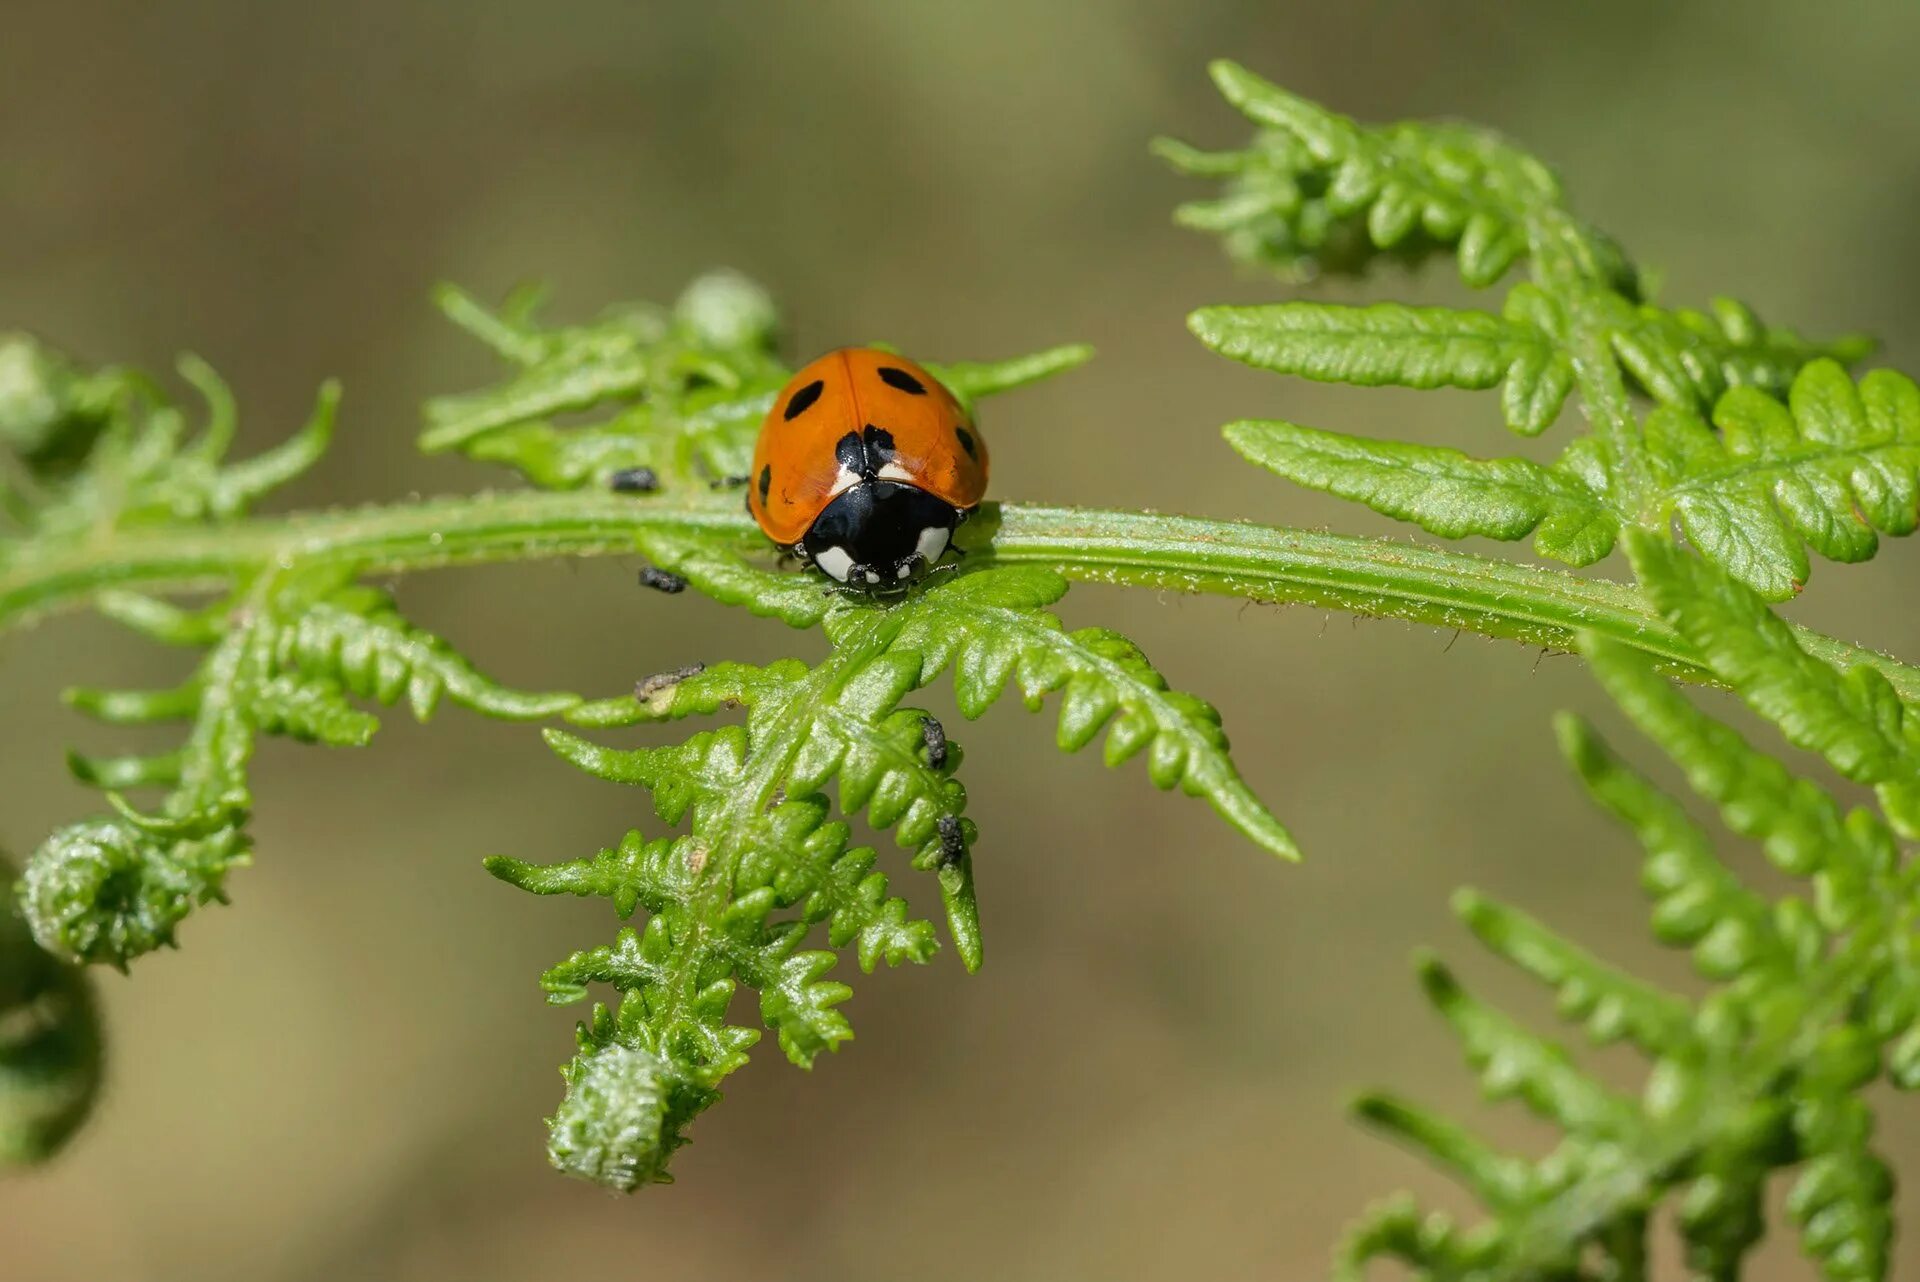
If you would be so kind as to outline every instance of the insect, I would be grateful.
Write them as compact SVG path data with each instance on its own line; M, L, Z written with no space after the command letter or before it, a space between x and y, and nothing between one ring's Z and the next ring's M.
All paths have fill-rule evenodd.
M642 568L639 572L638 579L641 585L669 595L682 593L689 584L683 576L650 565Z
M839 582L868 593L902 589L948 551L954 529L975 510L985 491L988 474L987 448L962 404L923 367L901 356L873 349L847 348L829 352L802 368L778 395L762 426L748 482L747 507L769 539Z

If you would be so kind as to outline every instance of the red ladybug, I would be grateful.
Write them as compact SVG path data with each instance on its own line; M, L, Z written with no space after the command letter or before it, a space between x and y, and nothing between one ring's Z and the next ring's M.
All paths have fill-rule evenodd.
M749 479L748 508L768 538L841 583L871 591L904 586L945 554L954 528L978 506L987 485L987 446L959 401L919 364L894 354L866 348L846 348L827 353L801 369L778 395L762 426Z

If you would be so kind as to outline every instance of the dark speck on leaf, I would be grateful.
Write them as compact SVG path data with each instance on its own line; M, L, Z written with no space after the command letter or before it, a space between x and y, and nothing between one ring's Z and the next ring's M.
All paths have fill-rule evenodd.
M940 858L941 865L949 867L959 862L966 852L964 836L959 819L952 816L944 816L938 820L937 827L942 847Z
M623 493L648 493L656 491L659 487L659 480L656 472L650 467L632 467L613 472L608 480L608 485L613 491Z
M683 592L688 585L688 581L683 577L654 566L646 566L639 572L639 581L641 585L667 594L677 594Z
M705 671L705 663L695 663L686 666L650 675L637 683L635 689L635 699L644 702L669 690L686 680Z
M941 722L931 716L926 716L922 723L922 737L929 766L937 770L944 766L948 753L948 742Z

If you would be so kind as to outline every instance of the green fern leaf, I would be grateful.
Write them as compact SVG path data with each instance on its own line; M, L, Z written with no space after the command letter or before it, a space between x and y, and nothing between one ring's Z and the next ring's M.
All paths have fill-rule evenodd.
M621 1132L641 1148L621 1156L590 1096L567 1101L549 1132L554 1164L623 1189L664 1174L667 1152L738 1060L754 1030L725 1022L737 984L760 993L760 1018L793 1062L806 1067L853 1035L842 1009L851 991L831 974L834 953L804 947L813 927L824 925L831 949L852 948L862 968L930 960L935 944L930 924L914 918L833 812L863 817L913 852L914 866L937 872L951 935L970 970L981 962L964 789L953 776L964 755L930 716L901 702L951 668L962 712L980 716L1013 682L1030 708L1061 692L1060 746L1075 751L1106 731L1109 762L1145 753L1154 782L1207 797L1228 820L1277 853L1292 853L1291 841L1234 773L1216 712L1196 698L1172 691L1130 642L1100 628L1067 633L1048 609L1066 590L1058 574L1036 567L992 568L920 584L893 606L823 592L811 578L752 569L723 536L644 537L649 556L719 598L802 623L822 622L834 648L821 664L695 665L640 682L633 698L577 706L568 719L602 728L746 709L745 723L706 728L669 747L613 748L551 729L546 736L560 756L592 775L648 789L657 819L687 832L648 843L637 835L589 860L541 867L498 858L493 873L532 892L606 897L623 917L645 906L647 925L555 966L542 982L552 1000L582 1000L596 983L623 993L618 1015L582 1026L589 1057L569 1068L569 1082L604 1082L583 1066L604 1048L620 1047L635 1099L656 1099L660 1081L689 1083L685 1111L648 1109L648 1126Z
M1706 554L1775 601L1790 596L1807 579L1806 545L1837 561L1871 557L1880 533L1906 534L1915 526L1920 392L1899 374L1872 373L1855 390L1841 369L1872 346L1855 338L1819 344L1765 323L1746 305L1722 297L1704 311L1655 305L1614 243L1572 216L1546 167L1490 135L1446 125L1359 126L1224 63L1214 70L1224 95L1265 130L1243 152L1209 153L1166 142L1158 149L1182 171L1230 182L1222 202L1184 209L1182 219L1224 234L1232 252L1290 267L1346 268L1384 251L1411 259L1450 248L1470 284L1491 285L1524 258L1532 280L1513 286L1500 313L1383 303L1357 307L1306 301L1199 309L1188 318L1191 330L1215 352L1260 368L1321 381L1417 388L1501 389L1504 421L1522 435L1546 430L1576 391L1591 427L1550 467L1519 459L1480 459L1437 446L1364 440L1282 424L1233 424L1228 435L1248 457L1301 484L1353 499L1444 537L1535 535L1540 554L1583 566L1606 556L1622 527L1675 515ZM1658 403L1643 424L1636 416L1636 391Z
M922 683L951 667L956 699L964 716L978 717L1014 682L1028 707L1037 708L1046 694L1059 690L1062 696L1057 739L1062 750L1077 751L1106 731L1104 758L1112 766L1145 751L1153 783L1207 799L1220 816L1265 849L1287 858L1299 857L1290 835L1243 783L1231 761L1217 711L1201 700L1173 690L1130 641L1097 627L1067 633L1045 608L1065 594L1065 580L1044 567L1010 567L977 574L963 574L927 588L900 622L892 644L923 656Z
M625 720L674 719L744 705L746 724L720 727L668 748L617 751L549 731L555 750L591 774L648 788L663 822L690 826L686 835L645 844L637 835L591 860L542 868L505 860L489 861L495 875L536 893L590 894L610 899L623 916L644 905L651 915L643 931L625 931L615 946L575 955L542 981L552 998L577 1001L592 983L608 983L625 993L617 1018L598 1015L581 1029L584 1056L568 1069L569 1095L549 1130L555 1166L623 1190L660 1177L687 1123L715 1098L712 1086L741 1063L755 1031L725 1023L736 982L760 991L762 1018L793 1062L805 1066L852 1035L840 1006L851 990L827 976L834 954L800 947L813 926L823 923L834 947L854 945L862 966L929 961L934 945L930 925L910 919L866 849L850 849L847 825L831 821L824 790L837 779L842 807L894 832L924 866L958 867L962 881L941 881L965 960L979 963L965 850L973 831L958 818L966 795L951 775L961 755L949 745L936 757L923 749L925 715L896 706L915 685L919 660L878 646L840 647L817 669L789 661L763 668L724 663L642 691ZM586 718L609 725L611 708ZM636 1109L645 1126L621 1121Z
M657 488L672 489L718 484L746 475L762 419L791 372L773 356L774 315L762 290L732 273L715 273L695 281L671 309L642 306L621 307L594 325L554 329L536 327L528 309L511 318L496 315L450 285L438 291L443 312L507 360L511 376L499 386L429 401L420 447L430 453L457 451L477 460L511 466L537 486L561 490L605 485L618 475L646 473ZM937 364L933 369L964 403L1071 369L1091 357L1091 348L1073 344L1002 362ZM600 415L589 421L558 424L556 418Z
M1370 386L1484 389L1504 384L1509 427L1526 434L1537 434L1552 423L1573 386L1571 361L1548 334L1526 321L1481 312L1385 303L1360 308L1300 301L1259 306L1202 308L1189 317L1189 327L1211 350L1253 366L1316 380Z
M1619 534L1619 518L1581 478L1562 467L1549 467L1518 458L1484 460L1444 447L1365 439L1275 421L1230 423L1223 433L1241 456L1299 485L1361 503L1382 514L1413 523L1443 538L1459 538L1474 535L1511 541L1533 534L1539 553L1579 566L1594 563L1610 552Z
M1788 1209L1823 1276L1838 1282L1884 1278L1889 1255L1891 1180L1870 1145L1870 1112L1857 1094L1905 1055L1920 1005L1920 974L1906 960L1920 898L1885 823L1869 811L1845 812L1833 798L1703 714L1641 659L1610 643L1586 647L1595 672L1626 714L1664 750L1734 832L1753 838L1783 869L1813 885L1812 904L1790 895L1770 904L1735 878L1681 807L1623 764L1582 721L1561 718L1561 745L1595 799L1625 822L1646 849L1643 877L1661 939L1689 948L1717 989L1696 1006L1611 968L1533 920L1467 891L1455 906L1484 944L1558 991L1562 1016L1584 1022L1598 1040L1626 1037L1655 1059L1646 1091L1637 1101L1606 1091L1563 1050L1463 994L1443 969L1422 966L1429 997L1458 1031L1490 1094L1515 1095L1566 1133L1558 1148L1536 1162L1499 1154L1456 1125L1383 1095L1362 1100L1361 1114L1468 1185L1491 1217L1469 1230L1398 1199L1371 1210L1348 1236L1337 1259L1342 1276L1357 1277L1371 1259L1397 1256L1424 1277L1515 1278L1645 1275L1650 1212L1669 1198L1692 1272L1731 1278L1765 1230L1767 1173L1799 1167ZM1676 627L1684 632L1725 607L1672 588ZM1674 574L1636 534L1635 558L1672 583ZM1700 562L1689 562L1762 612L1758 599Z
M21 900L41 946L63 957L120 964L172 940L178 924L199 904L224 899L225 873L250 857L248 768L258 736L269 733L332 746L362 746L378 728L375 717L349 702L352 695L391 704L404 697L417 718L425 719L443 696L489 716L519 720L543 719L576 706L576 695L519 693L486 679L438 638L407 625L385 594L355 583L348 567L325 564L266 574L242 592L197 612L125 593L103 600L103 611L156 639L208 649L192 679L176 688L152 692L70 691L69 703L112 723L190 720L186 742L175 752L112 758L70 754L69 765L80 780L107 790L119 817L76 823L56 833L35 853L22 880ZM116 794L142 786L167 789L157 813L135 812Z
M1772 613L1758 593L1652 534L1637 533L1629 539L1629 551L1645 589L1682 634L1697 648L1711 669L1797 746L1822 754L1843 776L1876 787L1889 817L1909 840L1920 834L1920 728L1882 673L1864 663L1842 674L1804 651L1785 622Z
M927 366L964 405L972 406L981 398L1013 390L1077 368L1094 357L1094 348L1085 344L1067 344L1023 356L992 362L956 362L934 363Z
M1869 559L1877 549L1877 531L1901 536L1913 532L1920 503L1920 388L1899 373L1872 371L1856 386L1836 362L1822 359L1809 363L1793 382L1787 406L1751 387L1730 390L1715 407L1712 426L1683 410L1656 411L1645 424L1648 447L1662 489L1687 536L1704 555L1771 600L1787 599L1805 583L1810 569L1802 544L1830 559L1845 562Z
M1623 763L1581 719L1565 713L1555 720L1560 749L1593 799L1633 833L1646 852L1640 884L1653 901L1651 920L1654 935L1665 944L1692 948L1696 966L1707 977L1724 981L1748 974L1763 982L1783 981L1794 973L1806 948L1819 946L1818 927L1793 912L1776 916L1763 899L1743 885L1716 857L1711 838L1677 803Z
M1609 242L1563 217L1558 182L1541 163L1485 131L1459 126L1403 125L1370 129L1285 92L1231 62L1216 62L1211 70L1222 95L1264 130L1247 152L1210 154L1163 142L1160 153L1183 170L1237 180L1226 201L1208 216L1190 213L1182 220L1242 231L1238 252L1255 261L1297 270L1308 263L1350 271L1362 268L1376 250L1415 259L1437 249L1452 249L1467 284L1492 285L1519 259L1548 247L1603 280L1628 278L1630 269Z
M1485 947L1556 991L1561 1017L1584 1022L1593 1041L1605 1044L1625 1037L1647 1054L1662 1055L1686 1049L1691 1036L1691 1011L1684 1001L1621 972L1569 942L1525 914L1466 890L1455 895L1454 910Z
M1837 561L1863 561L1878 549L1877 531L1898 535L1912 532L1920 505L1920 388L1891 371L1874 371L1855 386L1837 363L1819 358L1797 375L1786 406L1754 387L1736 387L1721 396L1712 425L1689 410L1669 405L1653 410L1643 429L1653 488L1642 504L1674 516L1702 554L1771 601L1797 593L1810 571L1803 544ZM1532 533L1539 553L1580 566L1607 555L1623 527L1642 518L1618 496L1593 438L1579 438L1551 466L1517 458L1482 459L1445 447L1360 438L1276 421L1249 421L1228 425L1225 437L1244 457L1300 485L1346 498L1449 539L1473 535L1513 541ZM1245 355L1266 323L1249 319L1241 336L1213 313L1252 314L1262 309L1211 309L1205 337L1230 355ZM1364 382L1359 366L1345 372Z

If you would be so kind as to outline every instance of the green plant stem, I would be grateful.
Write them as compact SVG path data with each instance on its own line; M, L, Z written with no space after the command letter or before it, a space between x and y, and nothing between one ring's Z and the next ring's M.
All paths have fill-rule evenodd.
M998 561L1047 564L1074 580L1241 597L1263 603L1301 604L1460 630L1551 648L1569 648L1580 631L1595 632L1649 654L1672 675L1710 681L1689 647L1630 585L1407 543L1197 518L1091 509L991 504L962 533L962 547ZM399 573L458 564L636 553L636 533L644 529L732 535L749 549L760 536L732 497L626 496L516 491L403 504L241 520L218 526L127 530L42 550L25 545L0 562L0 631L45 613L79 605L101 590L116 587L182 590L221 587L261 567L310 556L357 565L367 573ZM1843 667L1868 661L1883 671L1906 699L1920 701L1920 667L1800 628L1799 642L1812 654Z

